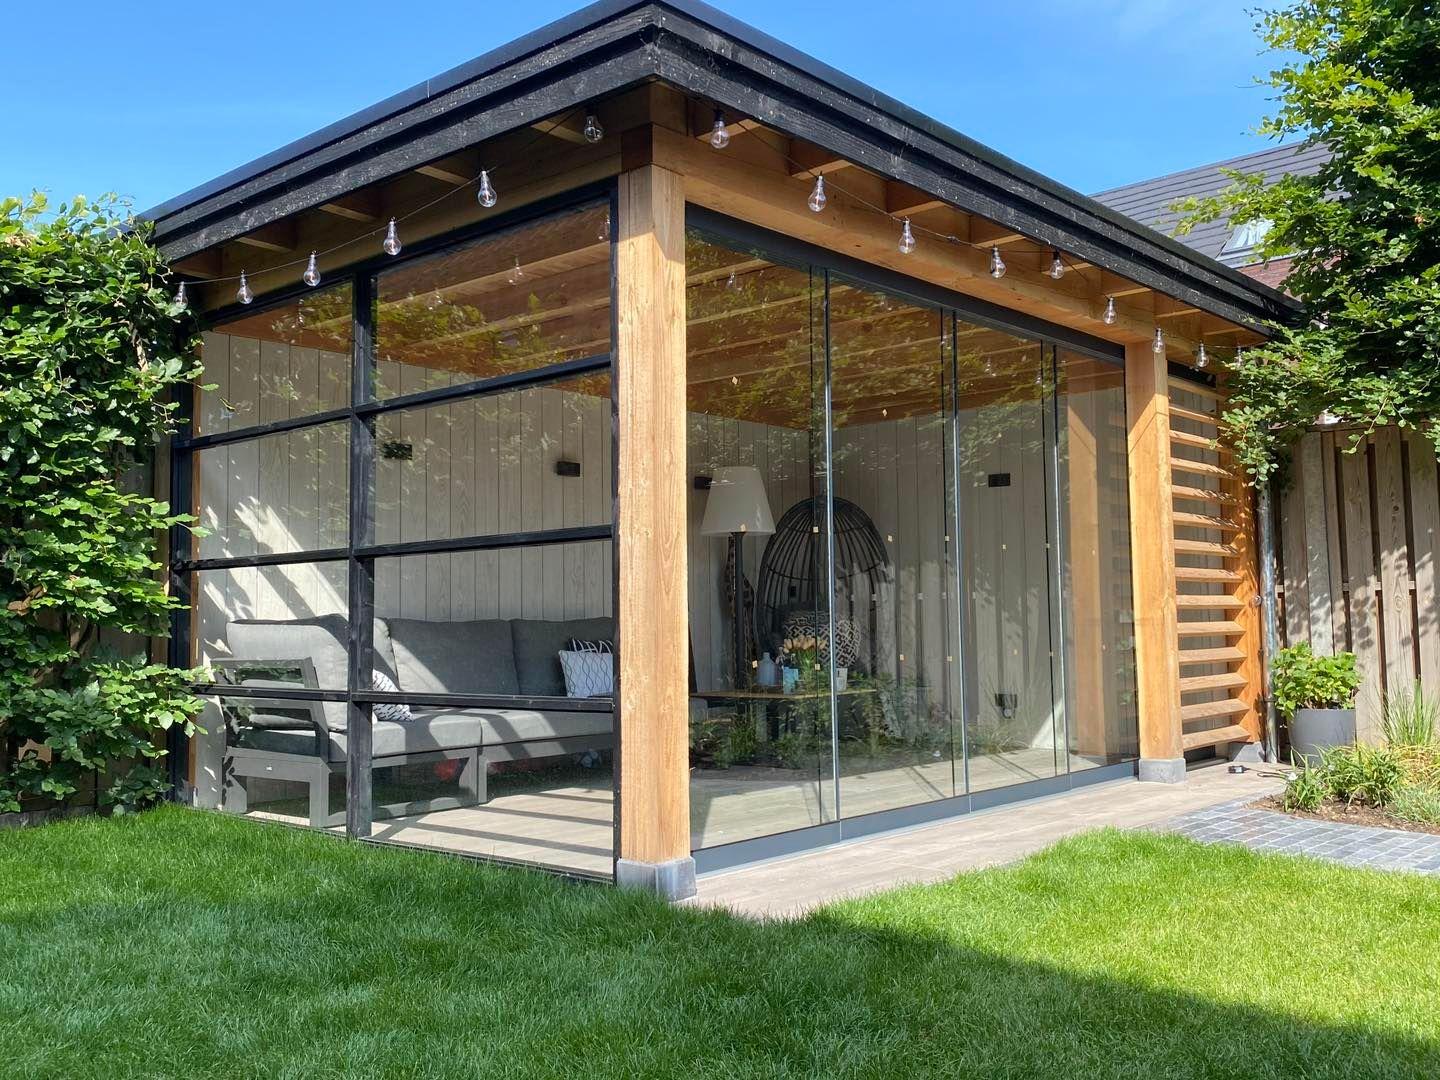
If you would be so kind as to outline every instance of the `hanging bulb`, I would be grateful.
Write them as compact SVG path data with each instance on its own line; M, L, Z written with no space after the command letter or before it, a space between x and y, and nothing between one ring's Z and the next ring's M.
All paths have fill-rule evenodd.
M823 175L818 175L816 179L814 188L809 198L808 203L810 210L819 214L825 207L828 200L826 195Z
M709 142L715 150L724 150L730 143L731 137L724 120L723 114L717 110Z
M309 257L307 266L302 276L303 283L312 288L318 286L321 280L321 276L317 266L317 256L313 250Z
M480 184L476 199L482 207L490 208L496 205L498 197L490 181L487 170L482 170L480 176Z
M597 234L597 240L604 242L609 241L611 237L611 224L609 212L607 211L599 227Z
M1117 321L1118 316L1114 296L1107 297L1107 302L1103 317L1103 322L1107 325L1114 325Z
M1053 252L1052 261L1048 272L1051 278L1058 281L1063 278L1066 269L1058 250Z
M604 137L604 129L595 115L591 113L586 115L583 131L584 138L591 144L599 143Z
M1315 422L1317 426L1328 427L1332 427L1337 425L1341 422L1339 417L1334 414L1327 408L1320 413Z
M734 291L738 290L738 281L736 271L732 269L729 273L726 283L726 289L730 291Z
M1155 332L1152 347L1154 354L1159 355L1163 355L1166 350L1166 345L1163 330L1157 326Z
M244 305L250 304L253 300L253 294L248 285L245 272L242 270L239 280L239 285L236 296L237 301Z
M507 282L513 286L518 284L526 276L521 268L518 256L516 255L513 266L507 275Z
M989 272L991 277L998 280L1004 276L1007 268L1001 256L998 246L994 246L992 249L989 266Z
M183 307L188 305L185 282L182 280L179 284L174 298L176 303Z
M1235 352L1234 367L1239 368L1243 366L1245 361L1243 348L1237 346Z
M903 222L902 232L898 246L900 253L907 255L911 254L915 250L916 244L910 221L907 217Z
M394 256L399 254L402 248L398 233L396 220L391 217L382 245L382 249L387 255Z
M1203 370L1208 367L1209 361L1205 345L1203 342L1199 344L1196 354L1196 367Z

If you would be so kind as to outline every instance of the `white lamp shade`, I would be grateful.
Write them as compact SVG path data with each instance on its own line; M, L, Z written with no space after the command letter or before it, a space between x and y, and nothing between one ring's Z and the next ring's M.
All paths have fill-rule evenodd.
M769 536L775 532L775 524L761 476L757 468L749 466L730 466L716 469L709 489L705 511L701 526L702 535L712 536L727 535L739 532Z

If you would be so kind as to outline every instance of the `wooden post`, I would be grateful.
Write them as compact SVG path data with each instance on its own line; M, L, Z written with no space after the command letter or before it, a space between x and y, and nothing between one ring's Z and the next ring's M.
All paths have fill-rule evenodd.
M1173 510L1171 486L1168 369L1166 356L1155 354L1149 341L1126 345L1126 385L1133 592L1140 749L1140 780L1183 783L1185 777L1180 706Z
M690 854L688 743L688 608L686 552L686 314L683 180L679 175L649 163L647 131L628 138L622 151L627 167L618 180L615 364L618 453L617 524L619 667L617 693L619 733L617 883L648 888L674 900L695 893L694 864Z

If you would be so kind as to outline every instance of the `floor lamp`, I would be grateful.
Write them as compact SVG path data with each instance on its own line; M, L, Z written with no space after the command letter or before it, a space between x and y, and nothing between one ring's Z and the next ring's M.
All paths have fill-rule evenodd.
M728 536L735 573L732 624L734 639L734 687L739 690L747 684L745 585L743 554L743 540L747 534L769 536L775 532L775 524L759 469L751 466L731 466L717 469L712 477L700 531L703 536Z

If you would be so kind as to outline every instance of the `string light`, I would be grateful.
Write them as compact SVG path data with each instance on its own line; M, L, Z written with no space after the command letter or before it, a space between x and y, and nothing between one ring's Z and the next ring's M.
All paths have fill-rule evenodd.
M726 283L726 288L729 292L738 290L738 284L737 273L733 268L729 274Z
M396 219L392 217L389 221L385 236L381 246L385 254L392 256L398 255L403 250L398 234Z
M584 138L591 144L599 143L604 137L604 129L596 116L592 113L587 113L583 129Z
M1049 276L1053 279L1058 281L1062 279L1066 269L1058 250L1052 253L1052 259L1049 271Z
M1007 268L1000 253L998 246L992 246L989 264L989 273L991 277L997 280L1005 276Z
M731 137L722 113L717 109L709 141L711 146L717 150L724 150L730 143Z
M250 289L246 277L246 273L242 270L239 279L239 284L236 295L237 301L243 305L249 305L253 300L253 294Z
M1336 426L1342 421L1327 408L1320 413L1315 422L1317 426L1330 427Z
M1203 370L1208 367L1209 360L1204 342L1199 344L1196 354L1196 367Z
M507 275L507 283L513 286L518 285L520 281L524 279L525 275L521 267L518 254L515 258L513 266Z
M608 209L597 231L597 240L604 242L611 240L611 221Z
M1163 329L1157 325L1153 341L1152 348L1155 355L1164 355L1166 348L1166 344Z
M901 254L908 255L914 252L916 246L916 242L912 230L910 220L907 218L903 220L902 232L898 245L898 249Z
M1108 297L1102 320L1105 325L1114 325L1117 321L1118 315L1114 296Z
M321 275L318 269L317 264L316 252L312 251L306 268L302 276L303 283L312 288L318 286L321 280Z
M828 201L825 189L824 175L817 175L814 187L808 201L809 209L816 213L822 212Z
M183 280L179 282L174 299L176 303L183 307L187 305L186 285Z
M477 202L486 209L494 207L499 199L492 185L489 177L488 170L482 170L479 179L479 188L477 194Z

